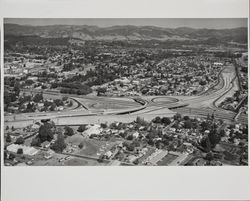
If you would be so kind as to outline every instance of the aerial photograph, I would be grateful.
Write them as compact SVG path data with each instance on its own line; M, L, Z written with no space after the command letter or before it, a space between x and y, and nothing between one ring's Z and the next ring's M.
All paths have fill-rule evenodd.
M248 166L248 18L98 18L4 18L4 63L2 71L4 78L3 104L4 108L4 146L4 166Z

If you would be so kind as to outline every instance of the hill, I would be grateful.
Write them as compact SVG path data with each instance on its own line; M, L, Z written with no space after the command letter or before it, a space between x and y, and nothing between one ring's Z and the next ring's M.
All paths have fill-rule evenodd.
M150 40L156 40L163 41L176 40L180 41L185 40L206 40L213 41L230 42L247 43L247 28L243 27L231 29L195 29L186 27L182 27L173 29L150 26L144 26L140 27L136 26L122 26L102 27L82 25L83 26L69 25L62 25L40 26L34 26L11 24L4 24L4 32L5 36L11 35L18 36L39 36L43 38L73 38L83 40Z

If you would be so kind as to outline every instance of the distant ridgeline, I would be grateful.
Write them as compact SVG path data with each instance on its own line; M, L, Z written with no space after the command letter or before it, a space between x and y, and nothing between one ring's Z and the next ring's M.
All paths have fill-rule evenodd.
M29 44L46 45L67 45L70 43L79 43L79 41L153 41L160 41L164 42L177 41L188 43L192 40L192 44L202 41L209 44L228 43L247 43L247 28L243 27L230 29L195 29L186 27L176 28L175 29L150 26L144 26L140 27L134 26L124 26L102 27L82 25L83 26L67 25L41 26L32 26L12 24L4 24L4 30L5 42L10 43L21 43L29 45Z

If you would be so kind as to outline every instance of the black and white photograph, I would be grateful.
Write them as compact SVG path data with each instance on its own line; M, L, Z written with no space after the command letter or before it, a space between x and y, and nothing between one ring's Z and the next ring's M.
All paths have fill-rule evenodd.
M250 201L250 191L248 111L249 25L249 0L70 0L0 0L0 83L1 183L0 200L9 201L177 201Z
M76 18L3 18L4 56L4 166L244 166L248 164L248 18Z

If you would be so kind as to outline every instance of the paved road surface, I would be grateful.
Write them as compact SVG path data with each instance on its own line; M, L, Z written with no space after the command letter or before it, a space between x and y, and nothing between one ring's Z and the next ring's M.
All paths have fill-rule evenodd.
M109 122L114 121L123 121L127 122L132 121L138 116L142 116L144 118L149 120L157 116L171 116L176 112L193 116L207 116L208 112L210 114L214 113L216 118L233 121L236 113L218 108L219 103L226 97L234 91L237 87L235 83L237 79L234 66L227 66L221 71L220 78L220 83L222 83L223 87L211 94L198 96L170 96L140 97L140 99L144 101L140 104L134 100L129 100L128 97L124 98L117 98L89 96L84 96L64 94L75 100L82 106L74 110L57 112L37 113L28 113L6 116L5 117L5 125L13 125L17 127L23 127L41 119L54 119L55 123L59 125L66 124L73 125L87 123ZM105 107L100 109L92 107L88 107L89 103L94 104L101 104ZM122 109L106 109L105 106L114 105L120 106ZM247 117L243 117L239 118L239 121L243 119L245 124ZM49 92L43 91L43 93L58 94L58 92ZM33 93L38 93L37 91L33 91Z

